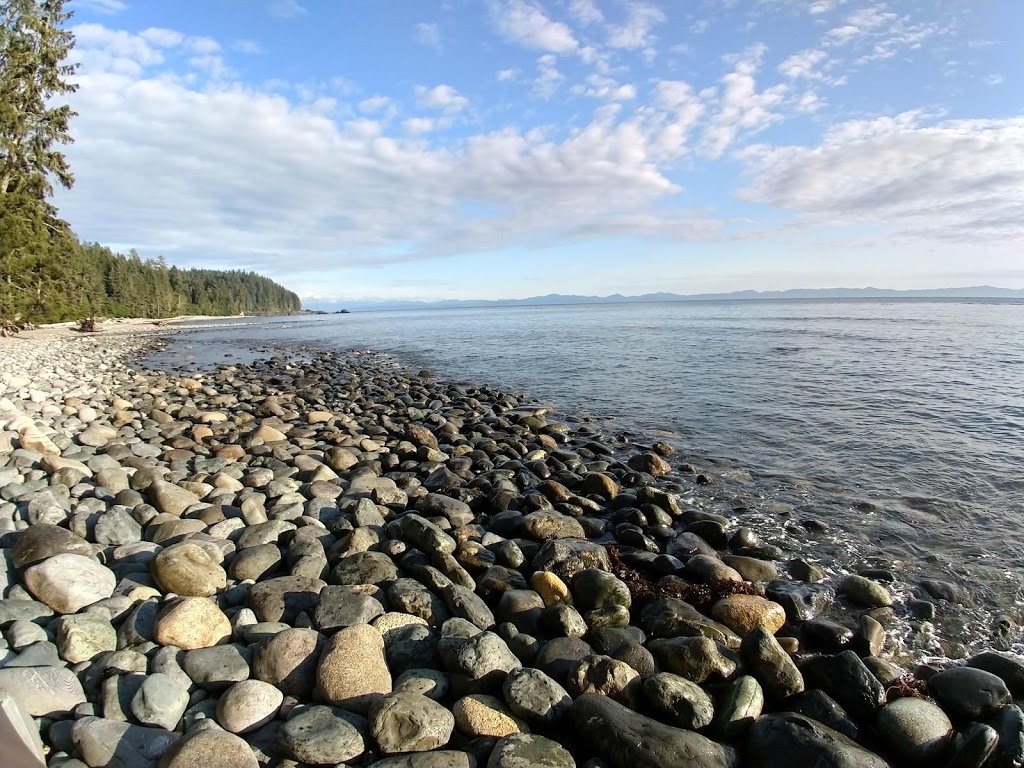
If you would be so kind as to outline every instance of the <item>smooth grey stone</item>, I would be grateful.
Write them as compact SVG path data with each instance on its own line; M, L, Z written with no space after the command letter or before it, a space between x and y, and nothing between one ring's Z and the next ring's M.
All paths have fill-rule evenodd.
M125 722L94 717L85 717L76 721L73 730L73 740L84 761L93 768L156 768L158 761L179 738L177 734L161 729L132 725Z
M393 686L393 692L410 692L419 693L435 700L442 700L446 698L449 690L449 683L448 676L440 670L428 668L413 668L403 671L395 680Z
M0 629L5 629L12 623L16 621L26 621L31 622L53 616L55 612L42 602L31 599L2 599L0 603Z
M546 541L533 557L531 563L533 570L541 570L550 571L569 584L575 574L587 568L596 568L607 571L611 570L610 560L606 549L600 544L582 539L559 539Z
M1004 681L992 673L972 667L956 667L942 671L928 679L928 691L952 719L963 721L983 719L1012 701L1012 697Z
M255 648L252 666L252 677L277 686L286 696L305 697L314 688L316 680L316 668L325 643L325 637L311 628L287 628L263 641Z
M562 721L571 713L572 699L566 690L554 680L539 669L529 668L521 668L510 673L506 678L503 685L504 699L514 714L535 725L552 725Z
M443 600L418 581L408 578L400 578L393 581L388 589L388 601L393 610L413 615L423 619L431 626L440 627L451 615Z
M441 640L441 633L435 628L419 624L412 624L393 630L385 653L389 666L393 673L400 673L412 668L436 668L439 664L439 644Z
M321 590L319 600L313 615L314 624L322 632L330 633L339 629L357 624L368 624L375 618L384 613L384 606L376 599L354 588L337 585L328 585Z
M890 702L878 713L877 722L878 731L893 752L909 765L924 765L940 758L951 738L953 729L948 717L937 705L929 701L912 697L906 697Z
M749 733L746 768L792 768L796 766L814 766L818 768L890 768L889 763L841 734L811 719L795 713L779 713L760 717L752 725Z
M290 718L282 727L279 734L279 744L281 751L291 759L308 764L338 764L357 758L365 752L366 746L362 733L351 720L356 716L341 710L326 706L311 706Z
M386 695L372 705L369 715L372 736L379 749L386 754L427 751L445 746L450 739L455 726L455 718L451 711L427 696L412 692L401 692Z
M319 579L296 576L285 576L270 579L253 585L249 592L249 605L261 622L282 622L293 625L300 613L311 614L315 609L319 599L319 593L327 584Z
M540 627L546 634L557 637L584 637L589 630L585 620L579 613L573 605L557 604L544 609L541 615Z
M242 645L225 645L186 651L181 660L181 667L195 685L212 693L220 693L234 684L250 677L250 670L248 652Z
M107 719L127 722L131 716L131 703L146 678L144 674L111 675L103 680L101 686L102 716Z
M31 644L23 648L17 655L6 663L6 668L33 667L58 667L63 666L57 646L51 642L43 640Z
M469 639L459 647L455 653L449 669L453 676L459 675L466 680L463 693L482 692L490 692L501 688L508 673L520 668L521 664L518 659L499 636L489 631L485 631Z
M451 613L455 616L469 621L481 629L486 630L494 626L495 622L494 616L490 609L480 597L466 587L456 584L445 585L442 595Z
M23 708L33 717L43 717L58 718L66 717L78 706L86 702L86 696L78 677L70 670L60 667L33 667L17 668L5 667L0 670L0 693L5 693L16 699Z
M159 673L155 673L147 676L131 701L131 711L136 720L141 724L172 730L177 726L189 704L189 691L170 675Z
M576 768L575 763L570 753L558 743L538 735L518 733L498 739L487 762L487 768Z
M607 697L593 694L584 694L573 702L572 719L577 732L593 753L598 755L612 768L733 768L739 764L738 754L731 747L719 744L694 732L665 725L632 710Z

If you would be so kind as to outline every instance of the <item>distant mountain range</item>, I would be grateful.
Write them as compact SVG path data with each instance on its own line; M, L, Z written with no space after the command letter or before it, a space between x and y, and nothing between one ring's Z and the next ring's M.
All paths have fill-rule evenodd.
M608 296L594 296L551 294L520 299L417 301L311 301L304 304L305 309L331 311L346 309L354 311L447 308L465 308L523 306L699 301L800 299L871 298L1009 298L1024 299L1024 289L1009 289L990 286L974 286L957 288L906 290L867 288L793 289L781 291L759 291L749 290L732 292L685 295L661 292L634 296L615 294Z

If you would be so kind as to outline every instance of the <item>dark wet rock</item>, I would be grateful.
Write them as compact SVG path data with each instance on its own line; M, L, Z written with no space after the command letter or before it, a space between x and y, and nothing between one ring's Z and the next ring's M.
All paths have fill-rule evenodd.
M840 581L837 591L858 606L871 609L875 608L886 607L893 605L893 600L891 595L885 587L873 580L860 575L848 575Z
M967 666L991 673L1002 679L1013 695L1019 697L1024 696L1024 657L1009 653L994 651L986 651L971 657L967 662Z
M719 744L694 732L666 725L645 716L606 697L586 693L574 701L572 715L574 726L591 751L605 761L610 768L732 768L739 764L738 755L732 748Z
M981 768L995 752L998 745L999 735L997 731L991 727L982 723L973 722L969 724L961 731L955 734L951 748L952 755L946 764L944 768Z
M661 668L700 684L708 680L729 680L740 670L740 659L734 652L705 637L661 639L652 641L647 646Z
M711 698L696 684L686 679L670 673L657 673L643 680L643 690L644 700L654 713L662 719L676 726L689 730L699 730L710 724L714 717L714 704Z
M566 682L570 669L580 660L594 654L594 649L582 639L570 637L556 638L544 643L534 660L533 665L561 684Z
M834 590L826 584L809 584L785 581L772 581L766 587L765 593L767 598L782 605L789 620L797 622L810 620L826 609L834 597Z
M510 622L516 626L519 631L533 634L537 633L545 608L544 601L537 592L527 589L511 590L503 592L497 606L497 622Z
M641 626L653 638L704 637L732 648L739 648L741 638L732 630L699 612L696 608L682 600L674 598L666 598L653 601L643 608L640 617Z
M844 709L832 698L822 690L816 688L812 688L789 697L785 703L785 710L791 712L802 715L818 722L836 731L853 740L857 740L860 733L859 727L850 718Z
M753 721L760 717L764 706L764 695L760 685L754 677L746 675L735 679L722 689L716 698L714 727L717 734L726 741L732 743L741 743Z
M631 605L631 594L625 583L607 571L599 569L589 568L581 571L573 577L571 584L574 606L582 613L610 606L620 606L628 609Z
M386 640L386 656L388 664L393 674L400 674L410 669L421 668L433 668L439 666L439 655L438 650L441 637L439 631L435 628L419 624L412 624L392 631Z
M888 768L889 764L881 757L865 749L841 734L809 718L792 712L760 716L751 726L745 764L753 768L791 768L795 766L813 766L817 768Z
M805 684L801 672L773 635L760 627L742 640L741 652L749 671L760 683L768 700L778 702L805 689Z
M859 657L851 650L832 656L819 656L807 659L801 666L800 670L809 684L822 690L838 703L855 721L867 723L873 722L877 712L885 701L885 690L879 681L867 668Z
M990 759L989 765L993 768L1016 768L1024 763L1024 713L1019 706L1011 705L997 711L986 723L998 733L998 744Z
M804 622L800 626L801 634L805 647L829 653L835 653L840 652L848 648L854 640L854 631L844 625L832 620L821 618L815 618Z
M611 567L607 550L599 544L581 539L559 539L545 542L532 560L532 566L534 570L550 571L566 582L570 582L575 574L587 568L594 568L610 571Z
M637 671L625 663L602 655L593 655L576 662L570 669L566 679L566 689L575 697L587 693L592 693L607 696L634 708L639 705L642 682Z
M1004 680L991 673L974 667L955 667L941 672L928 679L928 691L950 717L956 721L963 721L984 719L1013 700Z

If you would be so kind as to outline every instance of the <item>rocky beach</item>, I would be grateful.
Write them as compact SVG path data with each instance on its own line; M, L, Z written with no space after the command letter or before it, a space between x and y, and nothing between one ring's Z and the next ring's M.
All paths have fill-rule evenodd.
M526 397L484 385L447 381L374 354L297 348L264 359L185 373L143 369L138 360L165 344L168 331L136 324L94 335L42 330L0 342L0 703L30 752L61 768L324 766L463 768L887 766L1012 767L1024 764L1024 659L996 648L955 660L920 658L896 641L961 600L956 585L931 579L905 590L885 568L845 572L748 524L743 507L713 513L687 502L695 489L716 484L714 471L682 462L667 443L635 444L583 420L564 421Z

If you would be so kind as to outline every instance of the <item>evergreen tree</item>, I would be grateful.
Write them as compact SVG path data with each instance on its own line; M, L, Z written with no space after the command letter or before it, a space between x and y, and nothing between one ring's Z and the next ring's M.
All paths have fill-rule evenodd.
M52 194L51 176L67 188L74 182L65 158L55 146L72 142L67 124L74 114L69 106L52 103L55 97L73 92L77 87L66 80L76 70L76 65L64 63L75 41L72 33L61 27L72 15L62 9L66 0L0 0L0 316L10 317L23 307L41 317L51 314L46 304L59 277L54 254L68 250L69 230L46 199Z

